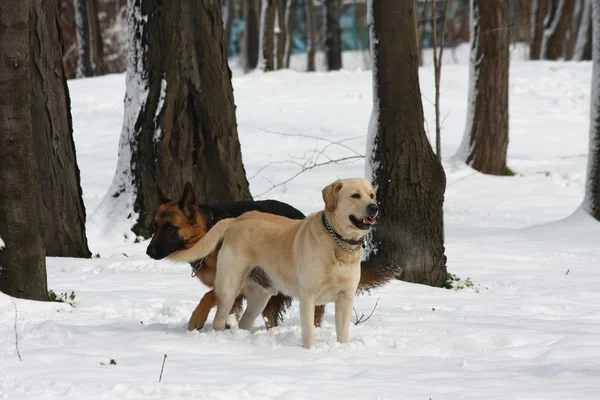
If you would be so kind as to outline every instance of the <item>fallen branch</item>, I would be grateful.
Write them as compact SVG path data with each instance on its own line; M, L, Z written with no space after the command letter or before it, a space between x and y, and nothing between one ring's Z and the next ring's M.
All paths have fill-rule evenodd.
M159 378L158 382L160 383L162 379L163 372L165 363L167 356L165 353L164 356L161 369Z
M359 324L367 321L372 316L374 312L377 307L379 300L379 298L378 298L374 307L369 315L365 317L365 314L361 313L361 315L359 318L354 306L353 309L355 314L356 320L354 324L355 325L359 325Z
M11 300L13 304L15 311L14 327L15 337L15 345L17 354L20 361L22 361L22 360L19 349L18 342L18 341L17 320L18 316L16 303L15 303L13 298L11 296Z

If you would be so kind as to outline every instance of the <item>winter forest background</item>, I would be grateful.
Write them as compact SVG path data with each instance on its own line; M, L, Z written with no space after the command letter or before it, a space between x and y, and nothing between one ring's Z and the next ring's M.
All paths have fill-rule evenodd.
M0 3L0 397L14 399L73 398L414 398L418 399L597 398L600 391L600 292L600 140L600 5L594 0L6 0ZM322 209L321 188L343 177L366 177L375 185L382 214L368 241L366 260L401 266L397 281L356 298L350 344L335 342L333 306L329 305L313 351L302 350L297 303L293 304L282 325L268 330L258 321L253 331L214 332L210 323L199 331L187 332L188 317L206 290L184 265L152 260L145 255L158 205L156 184L172 199L178 199L187 181L193 182L200 203L215 204L251 199L278 199L308 214Z

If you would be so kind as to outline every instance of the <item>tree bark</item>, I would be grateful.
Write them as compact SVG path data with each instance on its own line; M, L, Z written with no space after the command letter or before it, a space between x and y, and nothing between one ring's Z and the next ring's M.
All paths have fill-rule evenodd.
M539 60L540 58L541 46L544 29L544 21L548 10L549 0L532 0L531 23L530 55L530 60Z
M237 130L231 75L224 46L223 26L219 1L189 0L163 2L159 0L131 0L129 4L130 48L127 82L124 129L121 136L119 164L112 186L99 211L106 215L115 209L136 222L132 230L137 235L150 237L148 230L158 206L155 189L156 184L176 198L187 182L192 182L196 188L199 201L205 203L224 203L251 198L243 166Z
M99 16L100 11L99 7L98 0L89 0L89 7L88 5L89 16L91 44L92 64L94 76L100 76L107 73L107 69L104 58L104 42L102 36L102 30L100 25Z
M275 70L275 52L274 33L276 9L275 0L262 0L261 16L260 41L259 46L260 50L259 65L262 70L266 72L273 71Z
M549 8L549 12L547 16L542 42L541 53L541 58L549 60L557 60L564 55L563 46L565 38L572 16L574 5L574 0L552 0L554 4Z
M340 23L340 0L329 0L325 2L325 25L326 29L325 36L325 48L327 67L328 71L339 70L342 68L342 47Z
M593 52L591 100L590 119L589 136L590 134L585 198L582 206L585 211L600 222L600 4L596 1L592 1L593 46L592 44Z
M592 0L584 0L582 12L581 22L578 29L575 47L573 54L573 60L577 61L588 60L592 60L592 10Z
M378 201L382 211L378 222L370 235L367 250L368 260L394 261L404 268L403 280L441 287L444 283L447 275L444 252L443 203L446 179L442 165L437 159L426 136L418 72L418 59L414 21L414 1L381 0L369 0L370 13L371 47L374 63L373 67L374 101L369 130L366 173L376 188Z
M290 68L291 55L293 54L294 42L294 34L296 29L296 25L295 21L296 15L297 0L286 0L285 17L285 24L287 33L286 38L286 43L284 51L284 68Z
M276 0L276 7L277 5L276 14L276 26L275 35L277 46L277 53L276 57L277 61L276 66L277 70L285 68L284 59L287 36L285 21L285 15L286 11L285 4L285 0Z
M75 17L77 37L78 47L78 55L76 75L77 78L90 77L94 75L94 68L92 62L92 42L89 17L88 0L75 0Z
M470 69L467 124L458 155L466 159L466 163L475 169L486 174L501 175L506 174L506 158L508 143L508 83L509 61L508 8L506 0L471 0L471 40Z
M244 3L244 15L245 25L244 38L242 52L242 59L244 71L247 72L256 68L258 64L259 52L259 14L257 0L246 0Z
M577 41L578 31L581 24L586 0L573 0L576 1L573 11L572 17L567 30L567 33L564 45L565 45L565 60L573 60L576 45Z
M304 0L305 9L307 42L307 72L314 72L316 69L315 59L316 47L316 23L314 9L312 2L312 0Z
M29 44L29 21L30 2L21 0L5 0L0 3L0 80L0 130L0 235L5 243L5 248L0 251L0 291L11 296L36 300L47 300L47 285L43 231L41 220L39 188L33 148L31 113L31 94Z
M85 229L86 215L80 183L80 173L77 163L74 142L69 93L62 65L61 41L58 18L59 5L57 0L27 0L31 2L30 17L30 36L29 40L31 63L31 115L34 152L36 158L40 192L42 222L44 227L46 256L75 257L89 257L91 254L88 248Z

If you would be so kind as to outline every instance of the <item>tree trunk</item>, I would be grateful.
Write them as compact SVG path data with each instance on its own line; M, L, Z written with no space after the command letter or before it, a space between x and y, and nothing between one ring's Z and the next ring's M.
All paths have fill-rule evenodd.
M564 45L565 45L565 60L572 60L574 56L574 53L577 40L577 34L582 21L584 5L585 5L585 0L575 0L576 2L573 10L572 17L567 30L567 33Z
M260 50L259 61L259 65L262 70L266 72L273 71L275 70L275 52L274 33L276 9L275 4L276 0L263 0L262 2L260 28L260 39L259 46Z
M541 46L544 29L544 23L548 10L549 0L532 0L531 23L530 55L530 60L539 60L540 58Z
M235 11L235 4L234 0L226 0L226 5L225 26L224 31L225 37L224 42L226 54L228 56L230 48L230 43L233 26Z
M148 230L158 206L155 189L156 184L173 197L180 196L187 181L193 182L201 203L224 203L251 198L243 166L237 130L231 76L224 46L223 25L219 1L185 0L164 2L160 0L129 0L130 51L128 63L124 128L121 136L119 163L112 187L98 210L100 216L118 212L117 217L129 218L134 234L150 237Z
M312 0L304 0L305 8L306 25L307 43L307 72L314 72L316 69L315 59L316 45L316 23L314 9L312 2Z
M259 52L259 14L257 0L246 0L244 3L244 15L245 25L244 38L242 52L242 59L244 71L247 72L256 68L258 64Z
M69 93L62 66L61 40L58 22L59 6L57 0L29 0L31 4L30 18L31 96L31 115L34 151L36 159L41 199L41 212L44 229L46 256L89 257L91 254L88 248L85 229L86 215L80 183L80 173L77 163L73 135Z
M467 123L464 136L457 155L462 158L474 169L487 174L502 175L506 174L506 158L508 143L508 84L509 62L508 7L505 0L471 0L471 39L470 68Z
M284 57L287 37L286 33L285 16L285 0L277 0L276 3L277 7L276 12L276 25L275 34L277 46L277 57L276 55L277 62L276 66L277 70L285 68L284 63Z
M581 22L578 29L575 47L573 54L573 60L578 61L587 60L591 60L592 56L591 52L592 46L592 15L591 17L592 4L591 0L584 0L582 12Z
M589 134L590 136L585 198L582 206L585 211L600 222L600 4L596 1L592 1L593 49L593 60L591 98L590 121Z
M367 153L366 174L372 181L377 191L377 198L382 212L378 222L370 235L367 250L367 259L390 260L402 265L404 269L403 280L441 287L447 276L444 253L443 204L446 178L442 166L436 157L426 136L418 73L418 62L414 24L414 1L380 0L368 0L368 6L371 11L371 47L373 58L374 103L370 121Z
M294 42L294 35L296 28L295 17L296 19L296 12L297 0L286 0L285 19L285 23L287 34L286 39L286 43L284 53L284 68L290 68L291 55L293 54Z
M325 24L326 28L325 37L325 47L327 67L328 71L339 70L342 68L342 48L340 24L340 0L330 0L325 3Z
M547 17L542 41L541 54L541 59L553 60L557 60L564 55L563 46L572 15L574 6L574 0L552 0L554 4L550 8Z
M90 24L91 49L92 61L92 65L94 72L94 76L100 76L106 74L107 70L104 59L104 42L102 36L102 30L100 25L99 16L100 8L99 10L98 0L89 0L89 7L88 5L89 16L88 20Z
M78 49L78 55L76 75L77 78L90 77L94 75L94 70L92 62L92 43L89 17L88 0L75 0L75 15Z
M31 97L29 39L30 2L21 0L4 0L0 4L0 94L0 143L0 235L6 247L0 251L0 291L11 296L36 300L47 300L47 285L43 231L40 208L40 200L38 180L33 149L31 115Z

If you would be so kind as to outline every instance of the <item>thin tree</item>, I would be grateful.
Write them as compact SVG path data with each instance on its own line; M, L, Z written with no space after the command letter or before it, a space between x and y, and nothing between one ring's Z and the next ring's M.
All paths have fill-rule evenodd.
M471 0L470 74L469 79L468 107L466 128L457 156L465 160L467 164L479 171L487 174L502 175L506 173L506 158L508 143L508 83L509 61L508 4L505 0Z
M6 247L0 252L0 291L15 297L37 300L47 300L47 285L44 242L35 159L33 150L32 127L29 41L30 1L16 0L5 0L0 3L0 71L0 121L0 235Z
M284 60L285 54L285 49L287 41L287 31L285 15L286 13L285 0L276 0L276 16L275 31L276 53L276 59L277 61L276 66L277 70L285 68L285 64Z
M296 23L295 23L297 4L297 0L286 0L285 13L285 24L287 33L285 46L284 53L284 68L290 68L291 55L293 54L294 44L294 36L296 29Z
M540 53L540 58L550 60L557 60L563 56L563 44L565 40L566 33L570 24L574 7L574 0L553 0L551 6L548 10L546 18Z
M135 234L148 237L151 223L158 206L156 195L156 184L174 196L183 192L186 181L193 182L198 194L198 200L203 203L224 203L251 198L242 161L236 122L232 83L223 41L223 26L219 1L185 0L164 2L160 0L133 0L128 3L130 50L128 64L124 122L121 136L119 162L112 186L96 213L106 219L120 221L126 217Z
M80 172L77 164L73 134L69 92L62 64L61 38L58 24L59 10L57 1L39 0L27 0L31 3L30 16L31 97L31 115L34 151L37 164L41 202L41 210L46 256L77 257L89 257L91 254L88 248L85 229L86 215L80 183Z
M307 60L307 72L314 72L316 69L315 59L316 51L317 40L316 27L316 22L314 8L312 0L304 0L305 11L306 25L306 38Z
M582 208L590 215L600 222L600 4L596 1L592 1L593 49L592 83L591 94L590 124L589 131L590 139L585 196Z
M576 61L588 60L592 59L592 0L583 0L581 22L578 28L575 47L572 59Z
M564 45L565 47L565 60L571 60L573 59L579 28L582 22L584 7L585 9L585 0L575 0L576 2L572 14L572 18L568 27Z
M98 5L97 0L75 0L75 17L78 48L79 52L78 55L76 75L78 78L98 75L102 75L105 71L102 40L98 14Z
M225 36L224 43L227 55L229 53L229 49L235 16L235 0L226 0L225 17L225 23L224 32Z
M327 69L328 71L339 70L342 68L342 45L340 23L340 0L327 0L325 4L325 50Z
M90 29L91 47L94 75L98 76L106 74L108 71L105 61L104 42L102 35L102 31L99 17L100 13L99 0L89 0L89 8L88 6Z
M540 58L541 47L544 30L544 23L548 10L549 0L532 0L531 10L530 33L530 51L529 56L530 60L539 60Z
M438 40L437 27L437 11L436 0L432 0L433 28L433 54L434 70L435 92L435 111L436 133L436 154L440 163L442 158L441 153L441 137L440 104L440 91L441 71L443 56L445 32L446 26L447 24L446 17L448 5L448 1L446 0L444 4L443 24L441 33Z
M442 287L447 276L444 253L443 203L446 180L443 168L433 151L425 132L418 71L418 58L414 25L414 1L382 0L368 0L369 7L373 71L374 98L367 142L367 152L366 173L376 188L382 214L369 239L367 254L369 260L390 260L404 267L403 280Z
M243 5L245 26L242 49L242 63L244 71L247 72L256 68L258 64L259 54L259 20L260 13L259 11L258 0L244 0Z
M263 0L262 4L260 22L259 54L259 68L265 72L274 71L276 66L275 63L275 43L274 39L275 19L277 7L276 6L276 0Z

